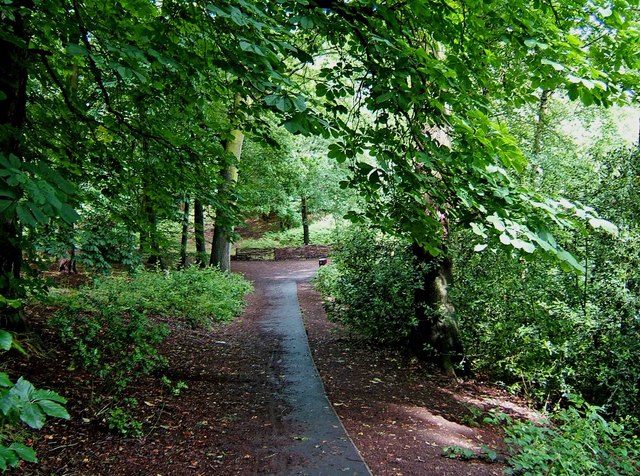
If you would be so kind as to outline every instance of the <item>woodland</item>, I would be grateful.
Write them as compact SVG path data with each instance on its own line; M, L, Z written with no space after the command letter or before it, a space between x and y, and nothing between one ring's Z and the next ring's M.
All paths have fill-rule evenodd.
M241 249L330 244L330 265L321 267L314 285L323 294L328 317L373 346L400 350L410 362L430 362L450 379L478 379L526 399L549 418L546 423L515 420L501 413L478 415L479 423L501 428L511 448L506 471L512 474L638 474L640 455L640 106L640 6L634 0L239 0L235 1L127 0L4 0L0 10L0 290L0 471L36 464L31 432L70 418L65 388L38 388L11 363L32 354L64 352L99 390L92 396L92 416L123 437L139 437L143 427L129 414L138 402L111 403L142 375L156 376L178 400L185 383L162 372L170 363L160 349L170 334L185 328L205 330L239 316L252 285L230 270L230 257ZM494 458L448 447L446 458Z

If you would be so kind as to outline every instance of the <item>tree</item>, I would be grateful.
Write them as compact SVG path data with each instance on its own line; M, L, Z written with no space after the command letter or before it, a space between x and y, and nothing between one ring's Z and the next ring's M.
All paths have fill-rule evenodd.
M229 216L227 210L218 207L216 215L216 223L214 229L210 266L217 266L223 271L230 271L230 234L233 228L233 218ZM236 160L240 160L244 139L244 134L238 129L231 130L231 137L227 142L226 149ZM234 187L238 179L238 173L237 166L231 163L223 174L225 193Z
M215 206L222 244L226 244L237 214L237 198L222 190L222 173L234 161L223 148L239 137L234 131L268 137L267 111L278 117L289 132L331 139L328 156L351 167L351 184L369 204L352 218L370 217L382 230L408 237L434 266L446 252L446 227L441 226L443 214L449 222L474 224L480 237L527 253L535 251L562 260L568 267L582 267L547 231L548 221L583 226L573 218L579 207L524 191L509 175L523 170L526 162L519 145L492 113L498 100L516 106L539 101L540 91L565 89L570 98L606 106L636 85L638 60L633 48L637 38L637 13L626 0L562 2L390 2L323 0L272 2L255 1L203 3L168 0L159 4L138 0L116 5L92 0L70 0L60 3L22 1L2 5L3 45L8 59L2 86L2 222L0 268L3 295L17 295L22 250L31 246L23 239L53 220L75 221L69 196L77 191L61 178L102 190L129 228L148 240L152 254L158 254L156 222L165 218L177 219L177 205L186 192ZM225 266L226 248L221 253L213 261ZM599 219L589 210L584 218Z
M585 222L574 218L576 214L599 224L597 215L567 201L554 201L520 187L509 175L523 171L527 162L515 138L510 135L506 127L492 117L497 100L517 106L542 100L538 91L566 88L571 99L606 105L624 95L624 89L633 85L634 75L624 73L638 66L638 58L631 55L626 42L617 42L613 32L624 32L627 41L637 37L634 14L625 11L626 2L535 3L494 1L478 3L450 2L443 4L416 2L387 4L322 0L299 5L294 18L299 29L322 30L328 58L316 78L308 74L324 107L325 130L336 139L330 147L330 157L351 163L354 176L352 183L370 203L360 219L368 218L386 231L410 237L424 263L441 271L425 274L424 289L433 289L436 277L449 275L447 249L448 222L472 224L480 237L512 247L525 255L535 252L561 260L568 268L583 269L572 255L560 247L547 228L549 223L583 227ZM295 112L287 125L290 130L305 132L314 128ZM435 328L441 325L437 313L426 327ZM446 308L445 294L440 293L440 306Z

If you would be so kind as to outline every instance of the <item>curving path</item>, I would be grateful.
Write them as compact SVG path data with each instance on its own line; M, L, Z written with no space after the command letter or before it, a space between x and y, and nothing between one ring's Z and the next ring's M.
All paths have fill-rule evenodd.
M271 367L274 371L273 379L278 381L290 410L283 418L296 433L291 435L292 444L288 452L294 455L286 471L278 474L297 475L371 475L370 471L345 430L329 402L311 356L297 297L297 283L312 279L318 265L316 260L296 262L293 267L291 262L237 262L233 264L233 270L244 274L253 281L257 292L264 293L267 304L263 312L262 330L266 333L278 336L281 343L281 354L272 357L277 360Z

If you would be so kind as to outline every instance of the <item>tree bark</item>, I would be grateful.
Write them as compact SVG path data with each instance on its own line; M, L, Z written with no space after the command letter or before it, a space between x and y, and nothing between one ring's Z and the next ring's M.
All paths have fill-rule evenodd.
M538 113L534 131L533 154L538 155L542 152L543 140L547 119L548 102L553 92L552 90L544 89L541 94L538 106Z
M467 373L468 369L465 364L463 347L459 332L455 309L448 297L448 289L453 281L452 259L448 257L434 257L415 242L411 249L419 264L420 271L423 275L423 288L416 291L415 302L418 325L409 337L409 345L412 352L419 357L434 359L447 374L452 376L456 376L456 367L462 364L461 373Z
M22 8L15 8L13 19L5 16L1 19L2 31L6 33L0 39L0 51L3 58L0 62L0 92L2 93L0 101L0 125L1 141L0 150L3 157L15 156L21 159L21 144L26 115L29 37L22 14ZM17 284L21 276L22 256L22 242L21 228L14 209L11 208L0 215L0 296L10 299L22 298L24 294ZM16 328L25 327L22 311L0 304L0 325ZM31 8L32 4L28 1L18 1L13 3L17 7Z
M229 225L230 219L225 213L224 209L218 209L216 213L216 222L214 228L210 265L219 267L223 271L230 271L230 254L231 246L229 228L232 232L233 226ZM236 129L231 131L232 139L228 141L225 148L235 156L236 160L240 160L244 138L244 134L239 130ZM236 166L232 164L226 170L223 174L224 182L223 188L227 190L231 189L237 181L238 177L238 171Z
M185 197L184 203L181 241L180 256L181 254L180 267L182 269L186 269L187 265L187 253L188 235L190 206L189 205L189 199Z
M206 249L204 223L204 207L200 199L196 198L194 202L194 224L196 247L196 263L203 269L206 265Z
M157 225L157 214L148 191L151 185L143 185L141 209L144 221L141 226L140 237L140 250L141 254L148 253L149 256L147 262L147 266L158 266L163 270L167 267L161 253Z
M307 198L303 196L301 199L301 209L303 232L303 243L305 246L310 244L309 222Z

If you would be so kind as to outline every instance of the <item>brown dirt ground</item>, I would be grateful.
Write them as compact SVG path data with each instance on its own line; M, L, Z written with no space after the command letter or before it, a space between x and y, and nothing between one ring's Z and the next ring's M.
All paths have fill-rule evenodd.
M0 370L8 371L13 378L23 375L39 388L52 388L68 398L71 421L49 421L42 431L27 435L40 460L40 465L25 464L10 474L33 475L136 475L283 474L295 458L287 449L295 432L283 421L288 411L278 387L278 355L281 349L276 337L264 333L258 324L266 299L259 290L248 297L246 313L230 325L215 327L212 331L194 330L178 322L168 322L172 332L162 349L171 364L167 375L174 381L182 380L189 386L177 397L170 395L157 378L143 378L133 384L122 397L135 397L139 403L135 416L145 424L143 438L124 438L109 432L105 422L106 405L115 404L107 399L96 405L101 383L85 373L72 369L71 361L45 322L53 310L42 307L30 310L31 334L22 340L32 350L29 359L13 352L3 354ZM441 456L443 446L454 445L477 449L483 444L501 449L500 433L494 428L470 426L473 419L467 405L485 409L496 406L515 414L527 412L520 403L478 383L447 380L431 367L411 361L396 352L369 346L326 319L320 296L306 283L299 284L299 297L304 314L312 352L332 404L375 475L498 475L503 469L502 465L449 459ZM289 261L277 263L290 271L318 263Z
M320 297L309 284L300 284L298 292L314 360L324 383L328 396L343 423L374 475L501 475L505 467L499 463L487 464L476 458L468 461L442 457L443 448L450 446L468 448L479 454L483 444L499 452L499 460L504 460L505 449L499 429L479 425L469 407L484 411L494 408L518 416L528 416L530 411L521 403L497 390L472 381L460 381L445 377L430 365L413 361L399 352L374 346L360 340L338 325L327 321Z

